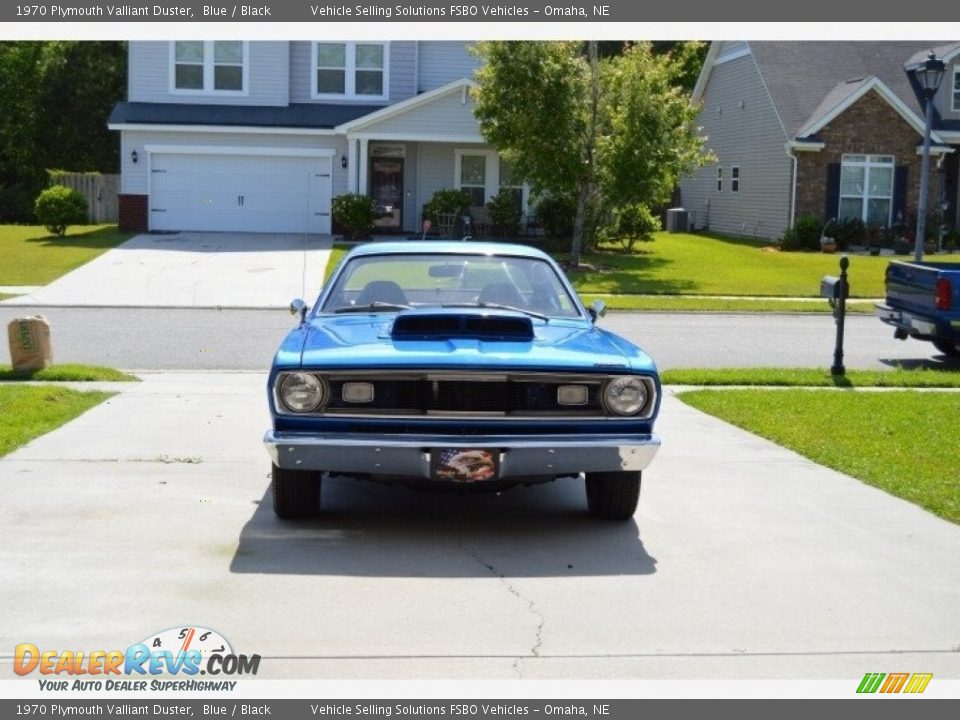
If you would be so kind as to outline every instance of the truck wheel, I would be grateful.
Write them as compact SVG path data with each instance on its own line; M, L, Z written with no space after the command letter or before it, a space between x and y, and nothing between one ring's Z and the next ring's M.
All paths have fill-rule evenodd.
M933 340L933 344L935 348L945 355L953 358L960 357L960 346L952 342L944 340Z
M641 486L641 471L626 472L587 473L585 482L588 510L594 516L607 519L626 520L632 518L637 509Z
M320 507L320 499L321 481L319 472L293 470L281 468L273 464L272 469L272 481L273 505L275 513L278 517L286 519L307 518L318 514Z

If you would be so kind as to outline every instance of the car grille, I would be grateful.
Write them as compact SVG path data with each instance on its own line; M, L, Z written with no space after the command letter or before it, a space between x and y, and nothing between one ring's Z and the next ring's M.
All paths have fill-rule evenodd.
M605 415L600 394L604 377L550 377L523 375L473 376L467 377L438 374L425 374L392 378L365 376L326 376L331 396L323 412L327 415L443 416L548 416L587 417ZM343 385L355 382L373 384L373 402L363 403L349 402L343 399ZM582 385L586 387L586 403L579 405L561 405L558 401L558 388L562 385Z

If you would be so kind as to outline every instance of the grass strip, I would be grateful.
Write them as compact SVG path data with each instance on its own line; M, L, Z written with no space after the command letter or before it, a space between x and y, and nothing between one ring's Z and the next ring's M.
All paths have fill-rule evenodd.
M54 365L41 370L14 370L8 365L0 365L0 382L23 381L80 382L95 381L122 382L135 382L139 379L132 375L110 368L73 364Z
M844 376L833 377L827 369L805 368L682 368L665 370L660 374L663 384L709 386L768 386L791 387L876 387L899 388L960 388L960 372L929 369L908 370L899 368L888 370L848 370Z
M880 393L841 393L796 389L773 392L757 389L690 390L678 396L689 405L797 452L818 463L842 472L918 505L952 522L960 522L960 476L957 472L956 418L960 417L960 393L922 393L909 391Z
M692 295L676 296L630 295L605 295L589 294L581 296L584 304L588 306L596 299L602 299L609 310L673 312L726 312L787 313L814 313L827 314L833 312L826 300L821 301L785 300L762 298L755 299L727 298L705 298ZM847 313L871 314L874 312L874 303L870 301L851 301L847 303Z
M61 387L52 386L48 387L29 385L0 385L0 457L38 437L55 429L109 398L114 393L96 392L81 392Z

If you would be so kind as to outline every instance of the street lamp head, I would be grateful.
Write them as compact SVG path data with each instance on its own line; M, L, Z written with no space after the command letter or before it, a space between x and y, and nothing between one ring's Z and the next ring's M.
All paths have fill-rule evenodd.
M933 51L930 52L927 59L919 65L915 72L917 80L927 97L932 98L936 93L941 83L945 70L945 63L936 57Z

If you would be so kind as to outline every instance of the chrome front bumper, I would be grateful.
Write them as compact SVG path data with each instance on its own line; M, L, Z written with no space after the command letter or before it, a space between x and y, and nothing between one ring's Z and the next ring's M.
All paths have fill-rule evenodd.
M500 453L500 478L544 475L562 475L590 472L639 471L647 467L660 447L660 438L655 434L636 436L602 435L581 436L559 435L517 436L467 438L463 436L405 435L308 434L268 431L263 439L272 460L277 466L287 469L338 472L348 474L394 475L415 478L430 478L431 451L442 448L497 449Z

